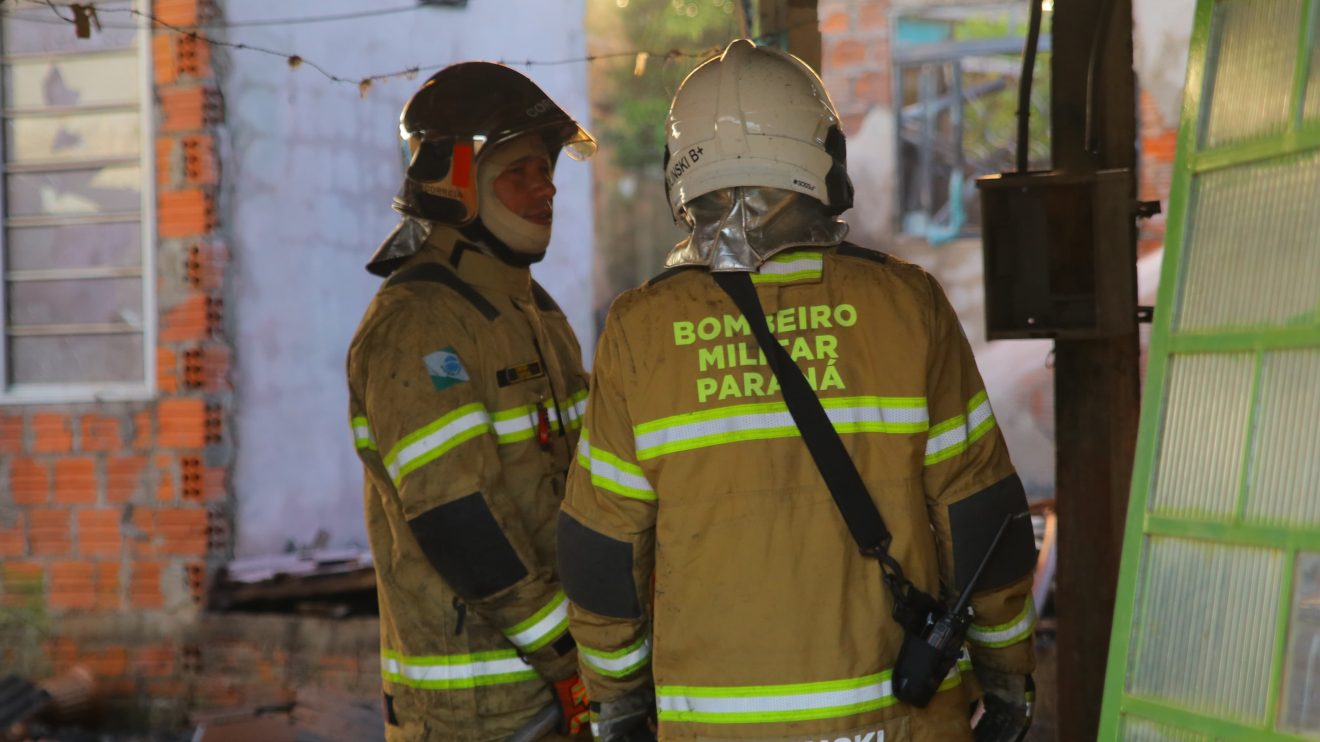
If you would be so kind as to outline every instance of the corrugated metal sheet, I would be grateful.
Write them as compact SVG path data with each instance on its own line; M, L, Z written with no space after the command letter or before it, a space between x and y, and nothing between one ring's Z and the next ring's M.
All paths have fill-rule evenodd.
M1304 109L1304 118L1309 121L1320 121L1320 50L1315 49L1320 43L1320 14L1313 14L1312 37L1313 41L1307 91Z
M1186 355L1171 357L1163 437L1149 510L1163 514L1195 514L1222 516L1234 513L1239 489L1242 454L1247 428L1254 363L1253 355Z
M1206 147L1219 146L1258 136L1281 133L1285 128L1290 116L1290 99L1296 51L1295 43L1279 43L1284 39L1295 40L1302 17L1303 0L1220 0L1216 4L1206 79L1209 113L1203 142Z
M1250 724L1262 724L1266 718L1271 659L1277 623L1276 618L1283 562L1281 551L1159 537L1150 538L1145 589L1139 599L1144 607L1133 624L1137 639L1129 675L1130 693Z
M1122 729L1122 739L1126 742L1210 742L1210 738L1193 732L1180 730L1157 723L1131 717L1124 717Z
M1320 253L1315 242L1320 223L1320 155L1313 153L1303 156L1286 157L1209 172L1199 177L1194 186L1175 330L1189 330L1294 323L1315 317L1320 288Z
M1276 351L1265 354L1261 376L1260 409L1252 455L1251 473L1246 512L1248 519L1292 526L1320 523L1320 350Z

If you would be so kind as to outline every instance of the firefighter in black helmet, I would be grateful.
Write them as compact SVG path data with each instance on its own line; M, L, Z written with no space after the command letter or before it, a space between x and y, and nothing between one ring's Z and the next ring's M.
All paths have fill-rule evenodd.
M567 604L556 573L554 523L582 418L587 386L578 343L563 313L530 275L529 266L544 257L553 219L553 172L560 149L579 159L594 152L594 139L529 79L499 64L475 62L452 65L431 77L404 107L400 125L410 156L403 186L393 203L404 218L373 256L367 270L386 279L362 320L349 352L350 415L359 456L365 467L367 523L377 570L388 740L503 740L559 707L563 735L579 734L586 713L573 638L567 632Z

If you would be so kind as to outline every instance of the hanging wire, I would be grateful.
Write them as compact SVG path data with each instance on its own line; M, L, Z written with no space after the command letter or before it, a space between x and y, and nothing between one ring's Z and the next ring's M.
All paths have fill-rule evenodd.
M159 28L218 47L254 52L283 59L292 70L305 66L315 71L331 82L355 85L364 98L375 82L398 78L413 79L420 73L443 69L452 62L427 65L417 65L398 70L355 78L346 77L333 73L320 64L302 55L242 42L228 42L203 33L200 29L268 25L291 25L376 16L402 12L420 6L397 7L352 13L261 21L183 27L162 20L153 14L132 8L103 8L99 4L85 3L79 5L93 13L126 13L143 20L144 24L118 25L100 24L108 28ZM695 50L673 49L661 52L638 49L594 54L560 59L501 59L493 61L509 66L557 66L627 58L636 61L640 55L669 62L682 58L707 58L719 52L721 46ZM81 15L75 10L76 17L67 17L60 10L74 7L49 0L17 0L36 6L48 6L55 18L47 19L3 13L7 19L28 22L77 24ZM815 24L799 23L788 30ZM764 43L767 39L757 38L756 43Z

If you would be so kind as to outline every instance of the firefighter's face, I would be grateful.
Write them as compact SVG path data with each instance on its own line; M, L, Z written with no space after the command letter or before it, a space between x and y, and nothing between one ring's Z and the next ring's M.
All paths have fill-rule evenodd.
M548 159L543 156L530 155L517 160L505 168L494 180L492 186L494 194L505 207L527 221L543 226L549 226L553 218L553 198L556 192L553 182L553 173Z

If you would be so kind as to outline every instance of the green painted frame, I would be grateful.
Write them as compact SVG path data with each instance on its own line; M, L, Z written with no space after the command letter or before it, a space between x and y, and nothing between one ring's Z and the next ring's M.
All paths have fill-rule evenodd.
M1316 33L1320 20L1320 0L1304 0L1291 95L1292 117L1283 133L1205 150L1198 150L1204 110L1204 89L1215 7L1218 0L1198 0L1189 52L1189 63L1179 129L1164 255L1141 412L1136 455L1106 677L1099 740L1118 740L1125 714L1224 741L1277 740L1303 742L1308 739L1276 728L1281 697L1295 567L1299 551L1320 551L1320 528L1248 523L1242 518L1248 484L1243 466L1237 512L1228 520L1150 514L1148 506L1169 383L1169 360L1174 354L1249 352L1254 358L1253 401L1259 384L1263 352L1287 348L1320 347L1320 304L1310 325L1266 326L1225 331L1173 331L1173 323L1193 179L1209 171L1320 149L1320 120L1303 121L1312 54L1318 54ZM1268 718L1264 726L1251 726L1125 693L1127 673L1144 551L1149 536L1170 536L1228 544L1271 547L1284 552L1279 612L1267 699ZM1244 436L1244 457L1252 449L1258 405L1254 400Z

